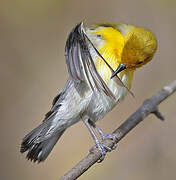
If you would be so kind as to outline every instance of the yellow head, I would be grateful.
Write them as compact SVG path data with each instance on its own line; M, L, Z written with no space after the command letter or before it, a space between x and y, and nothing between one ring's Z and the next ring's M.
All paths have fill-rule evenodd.
M91 38L95 44L100 53L106 57L104 57L109 63L113 69L118 67L122 62L124 69L129 70L134 70L139 67L140 67L150 61L156 51L157 47L157 41L155 37L152 32L143 28L132 26L134 25L120 24L111 24L106 23L102 24L98 24L89 29L90 33L95 35Z
M148 30L142 28L136 27L134 29L127 33L127 34L124 38L125 43L121 56L121 62L125 64L127 69L130 68L134 69L140 67L145 64L151 60L153 56L156 51L157 47L157 41L153 33Z

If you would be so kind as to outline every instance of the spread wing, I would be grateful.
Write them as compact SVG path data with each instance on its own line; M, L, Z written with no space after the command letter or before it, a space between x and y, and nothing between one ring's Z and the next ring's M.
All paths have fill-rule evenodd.
M116 98L98 73L91 55L89 50L92 45L89 40L88 40L84 30L82 22L75 27L69 35L69 36L66 43L65 52L66 61L68 68L69 75L70 75L73 80L77 83L83 82L87 84L92 90L93 91L97 90L100 91L104 91L105 94L110 97L114 99Z

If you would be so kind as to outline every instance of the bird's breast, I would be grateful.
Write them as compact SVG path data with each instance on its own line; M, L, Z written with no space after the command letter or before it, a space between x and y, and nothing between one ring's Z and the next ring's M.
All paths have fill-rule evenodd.
M105 62L101 59L94 50L94 49L90 48L90 51L95 64L97 70L101 77L104 81L115 97L115 99L106 95L103 91L97 91L93 93L92 93L91 97L90 102L87 109L87 113L90 118L95 121L102 119L106 113L112 110L115 105L119 102L125 97L127 93L127 89L121 85L116 80L116 78L111 79L112 72ZM103 46L99 48L98 49L98 50L106 61L111 66L113 70L116 70L119 64L119 60L120 56L118 58L116 53L113 49L108 46ZM133 75L133 72L131 71L124 70L124 71L118 74L119 77L125 85L129 90L131 87L131 83Z
M123 100L127 93L127 89L124 87L118 84L114 79L110 79L107 84L108 87L114 95L115 97L115 99L111 99L113 98L107 96L104 92L98 91L95 93L93 93L87 110L88 115L93 121L97 121L103 118L107 112L111 111L121 100ZM121 79L126 86L129 87L130 87L131 82L130 82L132 79L130 71L129 73L125 74L121 77Z

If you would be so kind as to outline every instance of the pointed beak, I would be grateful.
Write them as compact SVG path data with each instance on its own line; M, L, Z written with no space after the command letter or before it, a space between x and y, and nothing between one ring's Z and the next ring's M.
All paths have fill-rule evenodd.
M120 63L117 69L117 70L112 73L111 79L117 75L117 74L126 69L126 65L124 63Z

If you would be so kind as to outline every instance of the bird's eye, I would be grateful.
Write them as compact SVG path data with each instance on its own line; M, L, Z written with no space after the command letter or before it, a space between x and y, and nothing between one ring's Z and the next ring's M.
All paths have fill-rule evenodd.
M140 61L136 63L138 64L138 65L143 63L144 62Z
M102 35L98 34L97 35L98 38L102 38Z

